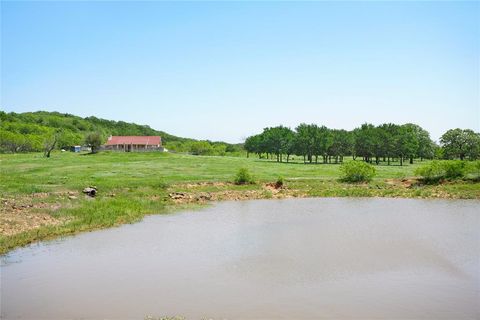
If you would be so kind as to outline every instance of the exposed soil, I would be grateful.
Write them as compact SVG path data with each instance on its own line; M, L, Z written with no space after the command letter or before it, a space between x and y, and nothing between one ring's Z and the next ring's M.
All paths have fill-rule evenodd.
M175 186L188 189L193 189L201 187L211 186L216 187L221 187L232 186L235 184L231 182L197 182L199 183L194 183L178 184Z
M177 185L177 187L184 188L189 191L175 192L170 192L169 197L176 203L189 203L213 201L230 200L234 201L241 200L258 199L273 198L278 199L282 198L303 197L307 195L297 190L293 190L285 187L280 187L273 183L263 184L261 189L251 190L222 190L210 192L206 192L191 190L203 186L221 186L234 185L231 183L221 183L203 183L183 185Z
M406 188L411 188L411 187L419 184L419 183L418 179L414 178L405 178L401 179L388 179L384 181L389 185L398 186Z
M5 236L10 236L27 231L36 229L42 226L50 225L51 226L58 225L64 223L67 219L58 219L49 214L62 208L62 204L60 202L50 203L38 199L45 199L51 196L60 197L67 197L70 199L76 199L77 195L72 192L65 192L52 194L46 193L36 193L31 196L18 199L1 199L0 208L0 235Z

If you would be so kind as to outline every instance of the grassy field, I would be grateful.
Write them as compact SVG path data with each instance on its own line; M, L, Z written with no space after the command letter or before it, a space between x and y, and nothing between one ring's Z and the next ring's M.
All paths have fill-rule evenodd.
M246 199L287 197L324 196L340 197L345 196L366 196L441 198L480 198L480 184L463 181L438 185L423 185L415 183L411 178L420 162L410 165L376 166L378 174L373 181L367 184L350 184L338 182L340 165L328 164L278 163L257 158L207 157L162 153L123 153L77 154L67 152L54 154L48 159L39 154L0 155L1 214L0 219L0 253L4 253L13 248L38 240L139 221L145 214L164 213L188 206L203 205L211 200ZM232 183L235 174L241 166L248 168L255 178L257 184L238 186ZM81 192L87 186L97 186L99 195L95 198L85 197ZM279 176L285 177L286 188L279 190L272 189L268 184L276 181ZM177 193L179 198L172 199L171 193Z

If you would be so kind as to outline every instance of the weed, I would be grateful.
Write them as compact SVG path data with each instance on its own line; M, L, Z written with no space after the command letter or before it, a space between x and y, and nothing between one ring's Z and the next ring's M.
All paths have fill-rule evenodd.
M247 168L240 168L237 173L234 179L234 183L238 185L247 184L253 184L254 182L252 175L249 172Z

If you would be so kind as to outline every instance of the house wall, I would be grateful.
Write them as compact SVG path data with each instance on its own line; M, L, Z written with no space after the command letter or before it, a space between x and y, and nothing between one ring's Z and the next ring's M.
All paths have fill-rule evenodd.
M124 152L143 152L158 151L163 152L164 148L160 146L156 145L145 145L125 144L121 144L119 145L104 145L102 149L105 150Z

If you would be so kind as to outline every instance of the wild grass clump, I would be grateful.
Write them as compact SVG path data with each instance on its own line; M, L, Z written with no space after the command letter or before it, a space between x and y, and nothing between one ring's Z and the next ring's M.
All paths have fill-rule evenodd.
M473 161L468 163L465 168L465 177L472 180L476 181L480 181L480 162L478 159L477 161Z
M277 188L278 189L283 187L284 185L284 178L281 176L279 176L276 181L275 184L275 188Z
M438 183L444 180L455 180L469 177L475 179L480 176L480 165L478 160L472 163L467 163L466 161L454 160L443 160L439 161L437 160L429 163L415 170L415 175L420 176L424 183Z
M169 186L169 184L164 182L165 181L157 181L159 182L154 182L152 183L152 187L156 189L167 189Z
M355 161L351 161L342 164L340 168L341 175L340 180L344 182L351 182L355 183L360 182L367 182L371 181L376 174L376 169L372 165L365 162Z
M255 183L254 182L253 176L250 173L247 168L240 168L236 175L234 179L234 183L238 185L251 184Z

